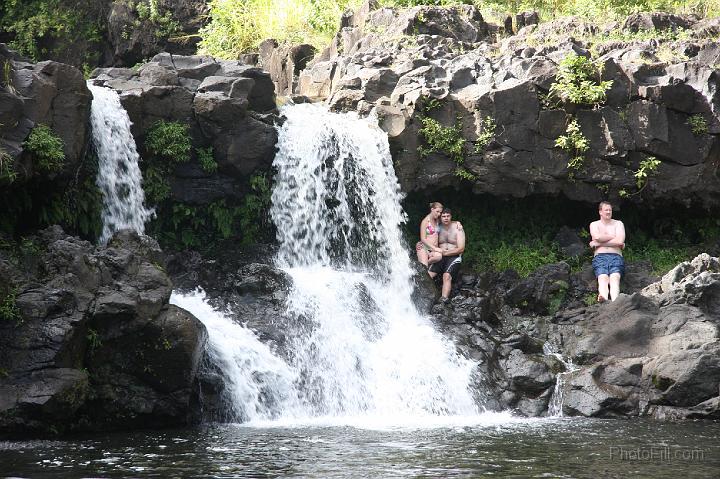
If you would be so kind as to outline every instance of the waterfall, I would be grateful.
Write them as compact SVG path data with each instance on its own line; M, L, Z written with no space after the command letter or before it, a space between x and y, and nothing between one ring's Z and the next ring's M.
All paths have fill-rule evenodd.
M543 351L546 356L552 356L559 360L565 367L566 371L556 374L556 382L550 402L548 406L548 416L553 417L563 417L563 409L565 381L566 376L579 369L570 359L566 359L559 353L555 349L548 341L543 346Z
M102 214L103 226L100 242L105 244L115 231L128 228L140 233L144 233L144 223L154 214L153 210L147 209L144 205L144 192L142 188L142 176L138 164L139 158L134 139L130 131L131 123L127 114L120 102L118 94L113 89L96 86L88 81L88 86L93 96L91 107L91 120L93 143L98 156L98 172L96 182L103 194L104 201Z
M296 376L295 371L258 339L252 331L232 321L229 314L214 309L206 302L204 292L199 290L188 294L173 292L170 302L190 312L202 321L208 332L208 350L209 360L223 372L225 387L227 394L226 406L229 417L238 422L272 419L277 417L282 413L297 413L299 407L295 388Z
M393 168L386 135L373 121L361 119L351 114L334 114L319 106L304 104L282 108L286 120L279 130L278 151L274 163L277 172L270 213L278 231L279 251L276 261L294 280L287 304L287 315L293 319L289 363L296 372L299 399L306 414L312 416L370 415L390 418L447 415L477 415L479 410L471 390L475 363L458 355L453 344L435 331L428 318L418 313L412 301L411 268L400 225L406 220L400 204L402 196Z

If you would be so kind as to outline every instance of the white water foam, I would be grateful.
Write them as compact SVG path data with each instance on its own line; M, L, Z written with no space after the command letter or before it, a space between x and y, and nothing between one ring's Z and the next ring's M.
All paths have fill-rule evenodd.
M144 204L144 192L142 188L142 177L138 163L139 159L134 139L131 133L131 123L126 111L122 106L118 95L114 90L94 85L88 81L88 86L93 96L91 107L91 119L93 143L97 152L99 165L96 183L102 192L104 200L102 213L103 227L100 242L105 244L115 231L129 228L141 234L144 232L144 224L154 213L152 209L147 209Z
M548 417L563 417L563 409L565 385L566 376L579 369L579 367L573 363L571 359L566 359L547 341L543 346L543 351L545 355L554 357L560 361L565 367L567 371L556 374L556 382L551 399L548 406Z
M225 373L225 385L230 397L228 403L230 415L237 421L267 420L278 416L281 411L285 414L298 415L300 411L294 385L297 378L296 372L259 340L252 331L234 322L228 314L216 310L206 301L204 292L200 290L186 294L173 292L169 302L190 312L204 323L208 333L208 353L212 362Z

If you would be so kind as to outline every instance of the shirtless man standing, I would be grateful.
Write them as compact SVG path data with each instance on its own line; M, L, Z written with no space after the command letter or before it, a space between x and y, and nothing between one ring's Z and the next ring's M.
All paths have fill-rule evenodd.
M444 208L440 217L441 222L439 229L439 245L442 250L442 260L432 265L429 270L430 276L434 278L437 274L442 273L442 278L443 282L440 302L446 303L449 299L453 279L458 273L462 260L461 255L464 251L465 247L465 235L462 224L458 221L452 221L451 210L448 208Z
M622 221L612 219L612 205L606 201L602 201L599 205L599 213L600 219L590 224L590 233L592 240L589 244L594 250L594 257L592 263L593 269L598 281L598 302L602 302L608 299L615 300L619 294L621 277L624 273L625 268L622 250L625 246L625 230Z

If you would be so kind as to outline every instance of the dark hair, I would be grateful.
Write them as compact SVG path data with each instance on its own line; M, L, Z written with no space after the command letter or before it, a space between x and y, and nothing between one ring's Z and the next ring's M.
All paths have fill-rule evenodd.
M452 214L452 212L450 208L444 207L441 213L442 214Z
M604 200L600 202L598 206L598 210L601 210L603 207L603 205L607 205L611 207L612 210L612 205L609 201L605 200Z

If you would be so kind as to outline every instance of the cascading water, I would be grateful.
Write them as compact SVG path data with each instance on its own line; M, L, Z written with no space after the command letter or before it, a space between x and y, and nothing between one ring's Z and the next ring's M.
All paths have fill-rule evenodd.
M565 380L566 376L579 369L570 359L566 360L560 353L556 352L555 348L547 341L543 346L543 351L545 355L554 357L560 361L565 367L567 371L556 374L556 383L551 400L548 406L548 416L553 417L563 417L563 409Z
M401 192L393 169L386 135L371 122L349 115L332 114L320 106L302 105L283 108L286 121L279 130L278 151L274 164L277 174L270 213L278 229L279 251L275 262L293 278L283 322L285 341L282 353L263 345L251 331L233 321L228 314L217 312L205 302L202 292L187 294L174 293L171 301L195 314L208 329L208 355L225 379L228 416L242 422L283 424L302 421L385 426L389 424L430 425L441 419L468 424L468 416L481 417L472 385L477 364L458 355L453 344L434 330L428 318L419 314L412 301L411 268L399 225L406 219L400 205Z
M369 415L386 417L436 415L477 415L478 407L471 391L474 363L457 355L454 345L434 330L428 319L418 313L411 299L411 269L400 226L406 220L400 204L401 192L393 168L386 135L376 125L351 115L333 114L318 105L299 105L284 107L285 122L279 131L278 150L274 163L277 173L272 199L271 215L277 227L280 246L277 262L295 281L287 305L287 315L295 319L289 362L298 374L298 395L306 414L312 416L346 416Z
M127 113L121 104L117 93L111 89L97 86L88 81L88 86L93 96L91 107L91 122L94 146L97 152L99 165L96 183L102 192L104 200L102 215L103 227L100 242L105 243L115 231L128 228L140 233L144 233L144 223L155 213L144 206L144 192L142 188L142 176L138 165L139 157L133 137L130 130L131 124Z

